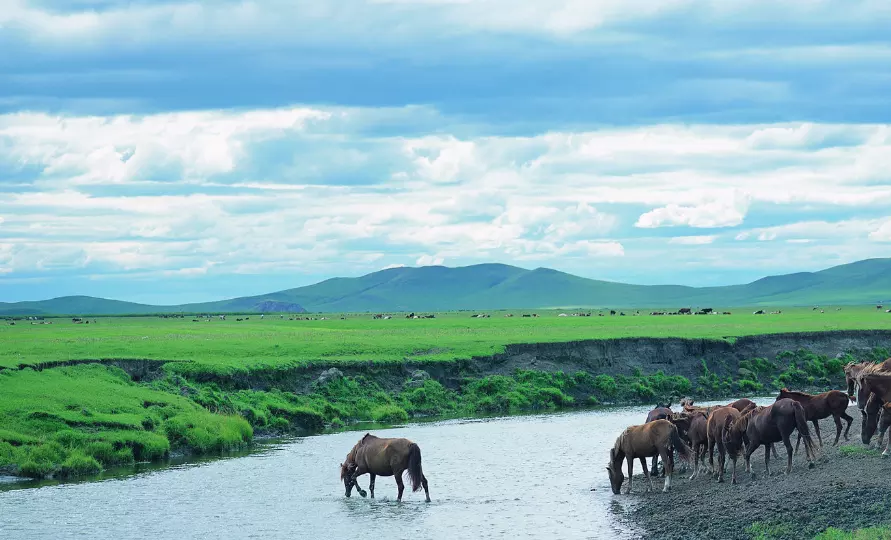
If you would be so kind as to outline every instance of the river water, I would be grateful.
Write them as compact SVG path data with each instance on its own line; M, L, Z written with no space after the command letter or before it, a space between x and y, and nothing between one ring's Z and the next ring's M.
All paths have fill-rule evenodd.
M640 538L620 517L630 503L626 497L612 495L604 467L615 438L627 425L643 423L649 406L595 411L415 424L373 431L381 437L409 437L421 446L424 472L429 481L432 503L425 503L423 493L406 491L401 505L395 501L396 487L392 477L377 477L375 499L345 498L338 465L364 432L348 432L306 437L268 445L244 457L203 461L89 482L51 485L22 489L0 484L0 538L31 539L106 538L111 539L150 538L154 540L205 538L323 539L382 540L418 538L483 539L556 538L565 539ZM368 489L368 475L359 478L360 486Z

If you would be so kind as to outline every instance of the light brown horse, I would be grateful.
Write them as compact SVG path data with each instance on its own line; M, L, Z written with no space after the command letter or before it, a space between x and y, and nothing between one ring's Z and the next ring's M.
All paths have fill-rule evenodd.
M731 425L741 417L741 413L734 407L727 406L714 410L708 418L706 427L708 441L709 463L713 472L713 476L720 483L724 481L724 475L726 458L728 454L733 462L732 484L736 484L736 467L739 451L742 447L744 433L731 431ZM718 467L714 467L714 451L717 446L719 454Z
M607 469L613 493L620 494L622 484L625 478L622 472L622 461L627 459L628 475L628 488L627 493L631 493L633 478L633 467L634 459L639 459L649 484L648 491L653 489L652 477L647 469L646 458L658 455L662 458L665 469L665 481L663 492L670 490L674 466L674 461L672 448L677 449L682 459L689 460L690 450L680 437L676 426L666 419L659 419L651 422L626 428L616 440L614 446L610 451L610 460Z
M746 398L742 398L725 405L717 405L706 407L702 407L694 406L692 398L685 398L680 402L684 411L689 414L696 413L703 413L707 416L717 409L724 407L732 407L741 412L745 411L756 406L756 404L751 400Z
M849 440L849 431L854 418L845 413L850 401L843 391L834 390L814 395L802 392L794 391L782 388L776 400L787 398L792 399L800 403L804 408L807 420L813 422L818 442L822 447L822 441L819 424L819 420L832 416L835 422L837 430L834 446L838 444L842 429L841 417L848 423L844 433L845 442ZM797 453L801 438L800 433L795 447Z
M406 438L380 438L366 433L347 455L345 462L341 464L341 478L344 483L346 497L350 497L353 485L364 498L366 494L356 482L357 477L367 473L370 475L370 487L371 497L374 498L375 476L394 476L398 489L397 501L401 501L404 489L402 476L407 470L411 483L413 492L417 492L423 485L427 502L430 502L428 483L421 466L421 453L418 445Z
M796 428L800 432L804 441L809 467L813 468L813 462L816 458L816 448L810 435L803 406L792 399L785 398L776 401L770 406L751 409L737 420L735 429L744 430L745 434L746 449L745 454L746 470L756 477L751 468L750 456L761 445L765 445L765 464L768 477L770 473L769 464L770 454L770 446L774 443L782 441L787 449L787 466L785 474L791 473L793 452L790 435Z

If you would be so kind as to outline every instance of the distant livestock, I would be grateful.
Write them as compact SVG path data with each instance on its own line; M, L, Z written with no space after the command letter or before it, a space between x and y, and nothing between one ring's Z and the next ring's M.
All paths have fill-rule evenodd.
M752 313L755 315L761 315L765 314L764 310L758 310Z
M680 314L691 314L692 312L693 311L689 308L682 308L678 310L679 315Z

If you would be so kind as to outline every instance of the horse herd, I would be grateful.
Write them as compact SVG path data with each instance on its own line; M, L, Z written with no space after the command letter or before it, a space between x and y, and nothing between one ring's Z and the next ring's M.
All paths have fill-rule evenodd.
M628 477L627 493L631 493L634 461L639 460L648 483L647 490L653 489L653 477L658 475L657 463L661 457L665 479L663 492L670 490L676 454L693 468L691 480L708 471L719 482L723 482L727 457L732 461L731 483L737 484L737 460L743 456L746 470L755 478L750 461L752 454L763 445L766 474L770 476L770 456L778 457L774 444L782 442L788 454L784 474L791 474L793 450L790 436L797 430L796 453L803 440L809 468L813 468L823 442L818 421L832 416L836 426L835 446L840 441L845 420L844 437L847 442L853 418L846 413L849 402L855 400L862 416L861 439L867 446L878 430L880 447L891 422L891 357L882 363L848 363L844 369L848 391L833 390L814 395L783 388L772 405L760 406L745 397L724 405L698 408L689 397L681 401L681 412L674 412L668 405L655 407L647 416L645 423L628 427L620 434L611 450L607 470L613 494L620 494L625 478L622 469L623 461L627 463ZM401 501L404 492L403 473L407 472L414 492L424 489L426 501L430 502L428 483L421 466L421 451L417 444L405 438L382 438L366 433L349 452L340 467L340 476L345 488L345 496L349 498L354 487L363 498L368 495L357 483L358 476L370 474L369 490L373 499L376 476L394 476L398 489L397 501ZM882 455L891 454L891 434ZM816 435L816 443L812 437L807 422L812 422ZM651 471L647 466L647 458L652 458ZM718 454L717 465L714 459L715 449Z
M797 430L796 453L803 440L809 468L813 468L823 442L818 421L831 416L836 426L835 446L842 435L842 419L847 422L843 435L846 441L853 419L846 411L849 401L856 401L862 417L861 440L867 446L878 429L880 447L891 422L891 358L880 364L865 362L848 364L844 367L848 393L836 390L814 395L783 388L772 405L759 407L751 400L743 398L722 406L696 407L688 397L681 401L682 412L674 413L668 405L655 407L648 415L644 424L628 427L620 434L611 450L607 470L613 494L619 494L625 479L622 469L623 460L627 463L628 477L627 493L631 493L634 460L639 459L650 491L653 487L652 476L658 475L657 460L661 457L665 478L663 492L670 491L676 453L686 462L692 462L693 470L691 480L703 472L710 472L718 482L723 482L727 457L732 461L731 483L737 484L737 461L740 456L744 457L746 471L755 478L750 461L751 455L760 447L764 447L766 474L770 476L770 456L778 457L773 444L782 442L787 450L786 474L791 474L793 450L790 436ZM807 421L813 422L817 443L811 436ZM882 455L891 454L891 435ZM646 459L652 457L652 470L647 469ZM714 459L715 449L718 453L717 466ZM705 465L706 450L709 458Z

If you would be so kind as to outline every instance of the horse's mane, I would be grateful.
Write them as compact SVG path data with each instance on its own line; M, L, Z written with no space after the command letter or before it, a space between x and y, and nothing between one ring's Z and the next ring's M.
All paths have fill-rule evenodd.
M814 397L812 396L814 395L799 391L788 390L790 389L784 387L784 388L780 390L781 394L786 394L793 395L801 397L808 397L806 398Z
M885 362L867 365L856 374L856 381L862 385L863 379L867 376L877 376L883 378L891 378L891 371L888 370L891 363L887 359ZM889 367L885 365L889 363Z

